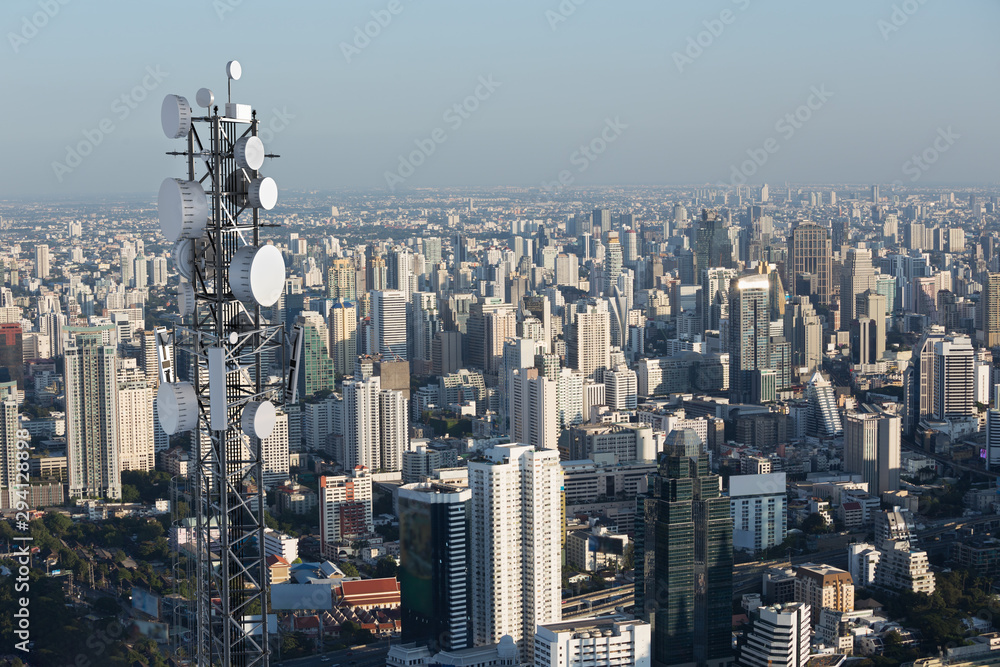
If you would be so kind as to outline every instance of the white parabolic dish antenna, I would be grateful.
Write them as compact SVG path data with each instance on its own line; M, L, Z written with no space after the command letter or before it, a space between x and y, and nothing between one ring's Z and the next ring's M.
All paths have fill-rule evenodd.
M166 137L172 139L186 137L191 128L192 120L192 109L185 97L169 94L164 99L161 108L161 120L162 128Z
M270 401L265 401L259 402L250 402L244 408L241 420L241 426L244 433L248 436L255 436L261 439L265 439L270 436L273 431L276 421L276 409Z
M249 203L253 208L261 208L265 210L272 210L276 204L278 193L276 182L271 177L261 177L253 180L250 185L248 193Z
M197 426L198 416L198 403L196 393L193 386L188 382L162 383L157 391L156 402L157 414L164 432L168 435L192 430Z
M213 105L215 99L213 91L207 88L200 88L196 94L196 102L200 107L209 108Z
M240 64L237 60L232 60L227 63L226 70L228 78L234 80L239 80L242 74L242 69Z
M161 231L170 243L183 238L193 239L201 237L206 231L209 214L208 202L202 185L197 181L184 181L172 178L166 178L161 185L158 198L158 208Z
M259 137L255 136L246 136L237 140L234 149L234 156L239 167L245 169L258 170L264 163L265 152L263 144Z
M233 256L229 272L229 281L233 294L240 300L246 302L253 301L263 307L268 307L277 302L284 288L285 274L285 264L280 251L274 245L266 245L259 248L248 245L239 249Z

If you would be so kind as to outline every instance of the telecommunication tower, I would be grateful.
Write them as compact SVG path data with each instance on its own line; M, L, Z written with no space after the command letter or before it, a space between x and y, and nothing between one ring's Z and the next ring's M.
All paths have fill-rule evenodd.
M180 323L156 330L161 382L156 398L159 421L167 434L189 433L195 460L192 496L197 555L196 620L191 645L199 666L254 667L268 665L268 576L264 552L265 505L261 440L272 434L278 408L286 402L294 402L298 331L287 341L282 323L269 324L260 311L275 304L284 290L285 266L282 254L274 245L261 245L262 220L261 212L273 209L278 199L275 181L259 173L268 155L258 135L258 119L251 106L231 102L232 82L241 78L240 63L232 61L227 64L228 98L221 114L212 91L202 87L195 99L206 115L196 115L185 97L167 94L161 109L161 122L167 138L186 140L186 149L167 153L186 157L187 178L166 178L159 189L158 208L161 231L173 245L172 258L181 277L177 295Z

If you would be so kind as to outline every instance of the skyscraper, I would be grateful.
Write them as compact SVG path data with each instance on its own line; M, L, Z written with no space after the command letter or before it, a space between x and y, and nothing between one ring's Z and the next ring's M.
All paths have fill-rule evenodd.
M151 471L154 467L154 423L153 412L154 392L134 359L119 359L117 363L118 431L119 464L121 470L142 471Z
M7 370L12 381L16 382L18 388L23 389L23 368L24 364L23 353L23 336L21 323L2 323L0 327L0 367Z
M1000 273L986 272L981 280L983 287L979 302L981 327L978 333L979 343L988 348L1000 346Z
M605 252L603 281L604 281L602 293L606 295L610 295L612 286L617 285L618 277L621 272L623 264L623 256L622 247L620 243L618 232L609 232L607 239L607 247Z
M334 299L341 299L352 302L357 299L356 276L356 269L352 260L348 258L338 258L332 260L327 272L327 298Z
M809 295L815 298L817 305L826 305L830 304L832 271L832 245L830 231L826 228L811 222L802 222L791 231L788 241L788 254L786 283L790 289L797 284L796 278L803 273L814 277L811 282L812 288Z
M50 272L50 263L49 246L45 244L38 244L35 249L35 277L41 280L48 279Z
M16 507L16 499L10 497L10 490L18 484L17 472L18 412L18 400L17 385L13 380L5 381L0 377L0 506L5 508ZM5 374L0 368L0 375Z
M503 635L510 635L519 646L522 660L531 661L533 656L532 640L537 626L561 620L561 558L563 474L557 450L539 450L523 444L506 444L486 450L482 458L468 463L469 480L472 493L470 517L473 639L476 645L497 644Z
M868 483L870 494L880 498L884 492L899 490L900 483L901 417L872 409L868 411L847 413L844 429L844 467L847 472L861 475L862 481Z
M402 469L402 454L408 449L409 439L407 401L402 392L396 390L384 389L379 392L378 398L379 432L379 447L380 469L387 471L397 471Z
M399 526L400 559L399 576L401 591L402 625L402 642L425 645L433 652L443 650L458 650L471 646L468 588L469 579L467 506L472 497L472 489L461 489L433 483L416 483L402 486L399 490Z
M321 390L333 391L335 387L334 363L330 357L328 344L329 336L326 322L321 314L313 311L303 311L295 321L303 327L303 340L301 364L299 374L299 393L302 398L309 398Z
M695 240L695 278L701 275L701 270L718 267L729 268L733 267L733 247L725 222L716 212L703 209L701 221L697 229Z
M841 276L840 306L841 310L842 324L846 326L858 318L858 310L857 297L868 290L875 291L876 287L875 273L872 263L872 254L870 249L864 248L850 248L848 252Z
M331 307L329 313L330 326L329 331L329 349L333 364L333 372L339 377L350 374L353 370L355 360L358 355L357 344L357 310L355 304L339 297Z
M939 419L966 418L976 416L974 372L975 354L969 338L961 336L955 336L935 343L934 348L933 414Z
M872 288L857 296L857 306L859 317L867 317L871 322L870 350L872 362L881 360L885 353L885 346L887 333L886 318L888 314L887 298Z
M822 361L823 342L822 337L822 324L808 297L804 296L793 296L786 308L784 320L785 324L784 328L786 337L791 345L791 362L793 369L805 369L805 373L810 373L818 368Z
M834 390L830 382L817 370L813 375L806 387L806 396L808 403L808 431L810 435L827 438L839 437L843 434L843 430Z
M340 423L343 433L343 449L341 462L347 471L359 466L364 466L371 470L379 470L382 466L381 456L380 415L379 411L381 386L379 376L373 376L365 380L348 380L342 384L343 402L343 418Z
M732 661L731 622L733 575L733 528L729 498L722 495L720 477L710 472L707 454L702 453L699 438L676 439L660 457L657 475L651 476L651 491L638 498L635 557L635 603L637 616L653 625L653 658L659 665L697 665L701 667L722 667Z
M730 294L729 326L730 380L732 401L745 403L752 402L760 395L759 385L761 381L759 372L768 368L770 364L770 311L769 296L770 282L766 274L756 274L742 277L733 282Z
M609 408L619 411L636 410L638 397L636 372L623 365L619 365L605 372L604 381L606 388L606 400Z
M558 403L557 382L539 375L538 368L516 368L510 372L508 384L510 431L512 441L522 443L543 449L558 449Z
M377 290L371 292L372 302L372 321L374 340L377 352L388 360L395 359L408 360L407 351L407 293L401 290Z
M609 209L603 208L593 209L591 220L591 224L590 229L585 231L590 232L595 239L601 238L604 233L610 231L611 227L611 214Z
M119 500L121 493L118 435L118 422L116 348L103 340L114 330L113 324L95 327L67 327L63 329L71 339L65 351L67 462L70 497L104 497Z
M610 367L611 329L610 315L607 300L581 299L574 304L574 322L567 330L567 343L568 365L581 373L586 377L602 380L604 371Z

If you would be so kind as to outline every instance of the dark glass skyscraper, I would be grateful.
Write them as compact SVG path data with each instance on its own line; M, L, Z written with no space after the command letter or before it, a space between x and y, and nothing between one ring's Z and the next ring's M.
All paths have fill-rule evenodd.
M471 489L461 489L433 483L418 483L402 486L399 491L400 551L400 570L402 621L402 642L428 646L431 651L464 649L471 646L468 581L467 510L472 494Z
M711 473L699 438L692 433L674 439L660 458L658 473L650 477L650 491L638 499L639 517L636 522L636 583L635 600L637 616L652 624L654 665L688 665L700 667L724 667L732 663L731 628L733 551L729 498L722 496L719 476Z

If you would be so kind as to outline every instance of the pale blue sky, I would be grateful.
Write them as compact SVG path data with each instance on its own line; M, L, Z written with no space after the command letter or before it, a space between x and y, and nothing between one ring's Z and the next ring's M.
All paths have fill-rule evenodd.
M4 126L0 197L116 192L156 192L162 177L179 174L180 164L162 154L180 144L164 138L158 124L162 95L175 92L193 100L197 88L208 85L225 98L225 61L240 59L245 77L234 85L234 100L254 104L266 122L282 108L292 117L267 146L284 157L267 168L282 188L386 187L385 174L438 127L446 138L402 186L475 185L539 185L569 171L575 185L729 183L734 169L773 136L778 146L749 182L884 182L909 179L902 169L912 155L934 145L939 128L958 136L920 178L920 183L998 182L1000 46L1000 4L994 0L842 0L831 2L784 0L562 0L576 11L556 24L559 0L398 0L402 9L349 63L340 48L391 2L266 2L262 0L180 0L176 2L9 0L0 4L0 104ZM52 167L107 118L115 128L71 171ZM443 112L475 92L480 76L501 83L458 127ZM790 137L775 124L808 100L813 86L832 93ZM608 118L626 125L602 155L582 161L573 151L600 136ZM719 35L700 35L707 47L679 69L674 57L726 10L731 12ZM148 66L167 74L133 110L114 101L143 83ZM886 32L895 6L916 9L896 31ZM34 18L40 29L24 28Z

